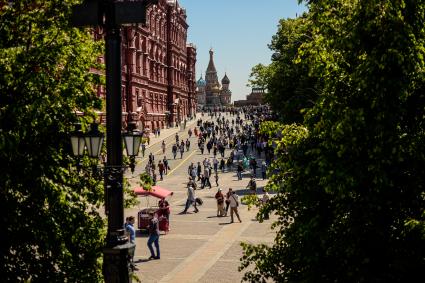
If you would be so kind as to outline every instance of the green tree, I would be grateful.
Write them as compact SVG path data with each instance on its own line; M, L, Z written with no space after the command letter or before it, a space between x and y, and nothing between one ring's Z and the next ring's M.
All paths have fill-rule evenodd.
M300 60L306 57L300 50L301 46L312 40L311 33L311 20L308 13L302 16L295 19L284 19L280 20L277 33L273 37L269 48L275 53L272 57L273 62L268 65L259 64L253 67L251 73L249 83L251 86L264 88L268 90L265 96L265 101L270 104L274 112L277 113L281 121L285 123L302 123L304 110L313 106L321 89L320 82L316 74L309 72L308 60Z
M305 54L311 72L321 77L323 89L315 105L305 115L304 126L263 124L261 129L274 137L277 130L280 137L275 138L276 156L272 169L278 170L267 186L279 192L260 212L259 218L274 212L280 217L272 226L278 230L273 246L244 244L245 253L241 269L255 263L254 269L245 274L245 281L262 282L269 277L278 282L416 282L422 278L425 265L425 190L425 135L424 128L425 78L424 74L425 42L425 3L421 1L383 1L322 0L309 4L309 16L312 20L312 41L303 42L299 52Z
M69 139L73 124L77 119L75 113L77 109L86 112L100 107L100 100L96 97L93 86L100 83L99 77L88 72L101 52L102 46L94 42L88 32L70 27L69 18L72 5L79 1L71 0L29 1L19 0L0 5L0 162L2 166L0 177L0 205L2 209L0 238L1 280L5 282L29 281L34 282L101 282L101 259L104 234L104 222L98 212L103 202L103 185L87 172L76 173L74 159L71 155Z

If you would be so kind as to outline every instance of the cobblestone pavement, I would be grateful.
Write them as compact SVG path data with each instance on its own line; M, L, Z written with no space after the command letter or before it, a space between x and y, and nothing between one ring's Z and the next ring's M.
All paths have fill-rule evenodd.
M172 159L171 145L175 140L174 136L177 129L172 132L170 128L168 134L162 133L156 144L152 140L151 147L146 150L145 158L140 158L134 174L128 176L133 187L137 186L138 174L144 170L149 152L154 152L156 162L163 157L160 144L161 138L165 138L167 146L166 156L170 161L171 170L158 185L174 192L170 200L171 211L170 220L170 226L171 230L168 234L160 236L161 260L148 260L150 255L147 245L147 235L138 231L136 239L136 247L135 260L139 269L136 273L142 282L240 282L243 276L238 270L242 254L241 241L253 243L272 243L275 233L270 227L274 217L262 224L255 220L255 214L259 209L253 208L250 212L244 204L239 207L242 223L237 222L230 224L230 217L216 217L216 201L214 196L218 188L222 188L224 194L229 187L233 188L241 198L247 191L246 186L249 180L249 172L245 172L243 180L237 181L236 172L219 173L219 186L217 187L211 177L212 189L206 189L196 190L196 195L204 200L204 204L199 207L199 213L193 213L191 208L188 214L178 214L184 209L187 193L186 184L188 180L187 169L191 162L195 164L207 157L214 157L205 151L203 156L198 149L196 137L192 136L191 140L191 148L189 152L185 152L183 158ZM137 212L144 207L157 204L157 199L140 197L141 202L139 206L125 211L126 216L137 216ZM266 183L257 176L258 193ZM186 139L187 135L187 129L178 132L181 137ZM193 129L195 120L187 125ZM230 150L226 150L226 158Z

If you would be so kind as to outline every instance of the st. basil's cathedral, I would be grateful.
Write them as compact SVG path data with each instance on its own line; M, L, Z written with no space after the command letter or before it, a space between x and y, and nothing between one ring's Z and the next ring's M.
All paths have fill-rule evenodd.
M209 51L210 57L208 66L206 72L205 81L202 76L197 82L197 99L198 109L207 108L227 106L231 104L231 97L232 93L229 88L230 81L226 73L221 81L221 87L219 82L217 72L214 63L214 53L212 49Z

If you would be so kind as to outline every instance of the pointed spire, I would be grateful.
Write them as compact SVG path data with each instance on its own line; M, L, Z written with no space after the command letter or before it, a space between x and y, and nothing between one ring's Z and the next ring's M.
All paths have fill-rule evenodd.
M228 77L227 78L227 74L225 71L225 74L221 82L222 82L223 86L225 84L230 84L230 81Z
M216 69L214 63L213 56L214 52L212 48L211 48L209 52L210 56L210 60L208 65L207 70L206 72L208 73L212 73L212 72L216 73Z

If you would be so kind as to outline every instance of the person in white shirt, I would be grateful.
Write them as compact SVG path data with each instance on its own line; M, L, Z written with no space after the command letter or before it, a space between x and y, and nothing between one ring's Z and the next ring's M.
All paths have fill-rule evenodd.
M232 193L229 198L230 204L229 204L231 212L231 222L229 223L233 223L234 221L234 219L233 214L235 213L240 223L241 222L242 222L238 212L239 200L239 198L233 190Z
M188 195L186 203L185 208L182 213L183 214L187 213L187 211L191 205L193 205L195 210L193 211L196 213L199 211L196 204L196 198L194 189L192 186L188 186L187 197Z

